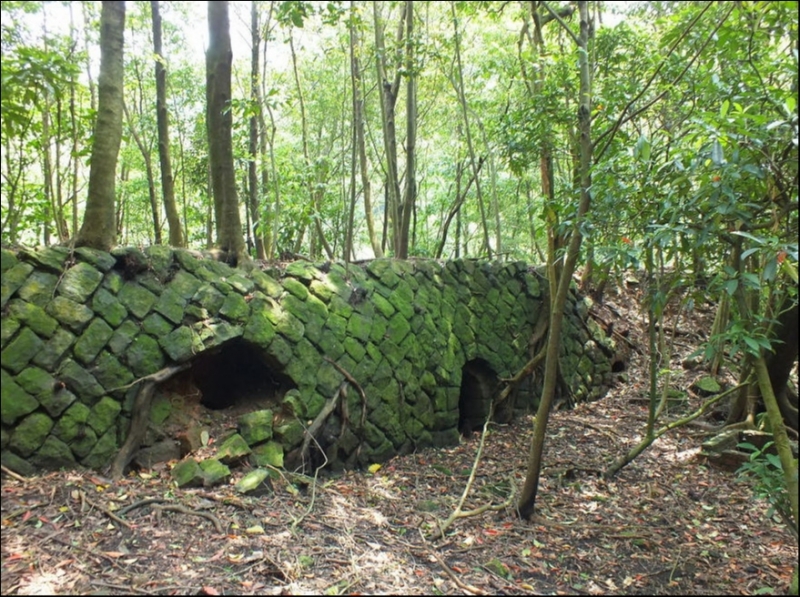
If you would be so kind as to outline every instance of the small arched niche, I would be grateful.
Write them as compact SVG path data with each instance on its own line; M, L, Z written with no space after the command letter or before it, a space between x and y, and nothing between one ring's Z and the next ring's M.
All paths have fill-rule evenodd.
M462 435L469 435L472 431L482 429L489 412L491 404L498 386L498 377L487 361L480 359L473 359L465 364L462 370L462 376L459 401L459 430Z
M202 353L195 358L192 365L192 375L194 383L201 394L200 403L209 409L218 410L234 407L262 406L271 403L278 403L287 390L296 387L291 379L283 373L283 367L273 358L266 354L259 347L240 338L236 338L222 345L214 351Z

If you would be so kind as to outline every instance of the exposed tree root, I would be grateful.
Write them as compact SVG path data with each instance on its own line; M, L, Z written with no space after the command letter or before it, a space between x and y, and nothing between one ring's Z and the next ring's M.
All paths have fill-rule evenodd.
M139 379L125 386L115 389L120 390L129 388L140 382L144 382L138 392L133 405L131 421L125 442L118 452L110 468L110 477L115 480L121 479L125 469L144 438L149 421L151 403L156 385L189 368L191 363L182 364L168 367L148 376Z

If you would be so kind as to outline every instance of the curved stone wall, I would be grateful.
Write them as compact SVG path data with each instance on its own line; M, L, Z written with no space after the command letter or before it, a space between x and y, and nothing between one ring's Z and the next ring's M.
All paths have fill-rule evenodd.
M378 259L363 265L291 263L284 269L241 271L192 251L157 247L116 250L110 254L93 250L54 247L38 250L2 251L1 334L2 435L0 441L3 464L26 475L37 469L81 465L96 468L109 464L127 433L136 386L132 382L172 364L191 362L237 343L259 354L266 376L278 376L294 387L275 405L276 420L267 422L268 431L252 433L246 416L238 427L254 454L259 449L297 455L305 427L334 396L348 373L363 389L367 404L353 387L327 422L322 446L336 464L357 467L421 447L451 445L459 440L459 427L475 423L464 419L486 411L495 379L513 375L530 357L529 338L545 307L546 282L523 263ZM611 344L588 316L588 304L572 295L567 310L561 363L562 377L574 401L602 397L611 381ZM515 408L530 407L537 391L533 381L517 397ZM251 414L272 417L269 408Z

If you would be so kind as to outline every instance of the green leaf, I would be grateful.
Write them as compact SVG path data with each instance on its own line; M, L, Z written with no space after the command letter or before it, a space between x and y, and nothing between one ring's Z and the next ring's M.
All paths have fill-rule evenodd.
M720 117L724 119L727 114L730 106L730 101L726 99L722 104L720 108Z
M762 279L768 282L774 280L777 272L777 260L774 256L773 258L769 259L766 264L762 273Z

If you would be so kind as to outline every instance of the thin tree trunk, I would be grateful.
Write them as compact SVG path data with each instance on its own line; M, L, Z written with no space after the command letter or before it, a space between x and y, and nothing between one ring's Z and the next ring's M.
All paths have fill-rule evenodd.
M471 135L469 118L463 82L463 69L460 48L460 34L458 28L458 23L456 12L455 3L451 1L450 5L454 29L455 45L455 51L457 67L457 92L460 105L465 126L465 135L470 158L471 167L475 178L476 190L480 212L483 232L483 239L488 258L492 258L492 250L489 239L488 228L482 194L478 167Z
M314 185L315 171L312 179L312 167L308 145L308 126L306 114L304 97L297 64L297 58L294 46L293 38L290 31L289 40L293 66L293 71L296 84L301 115L302 145L308 183L308 190L314 212L312 216L315 231L318 238L324 248L329 260L334 258L333 252L324 235L319 215L321 208L320 194ZM312 235L311 248L311 256L315 258L316 254ZM300 248L298 245L295 252L299 252ZM302 233L299 238L302 242Z
M591 203L590 193L592 152L590 107L591 89L590 70L587 53L590 25L587 1L578 1L580 20L580 35L577 40L578 60L580 72L580 95L578 111L578 119L580 136L581 176L580 201L568 247L565 263L558 281L557 294L552 302L542 394L537 412L525 481L518 505L518 510L521 517L528 519L534 512L541 469L546 428L555 393L558 375L560 342L565 307L571 280L579 254L582 239L581 228Z
M174 247L185 247L185 241L175 200L174 183L170 156L169 135L169 120L166 101L166 70L162 47L162 33L161 20L158 0L151 0L152 25L155 60L156 102L158 138L158 143L163 201L169 229L169 244Z
M410 224L415 207L416 193L416 145L417 123L417 97L416 93L417 69L414 56L414 34L413 0L406 0L406 65L406 165L404 201L400 206L399 213L401 220L401 225L397 257L403 259L407 258L409 254L409 234Z
M256 157L258 153L258 117L255 108L260 103L259 82L259 72L260 32L257 5L254 1L251 5L251 82L250 94L253 107L252 114L249 119L249 140L248 150L249 154L248 167L249 199L249 211L257 258L262 260L266 258L265 246L261 221L259 199L258 171Z
M381 89L380 98L384 146L387 170L386 191L386 204L385 217L389 219L391 224L391 248L396 257L399 253L401 242L400 238L401 232L400 194L397 151L395 111L401 77L399 68L395 71L395 75L391 83L387 77L387 65L384 35L384 29L377 0L373 0L373 13L375 30L376 64L378 75L378 83ZM398 45L402 42L406 15L406 3L403 9L398 27L397 40Z
M148 185L148 194L150 202L154 229L154 244L160 245L162 242L158 203L156 199L154 174L152 164L152 157L150 149L145 146L140 136L128 109L126 104L123 106L129 129L141 154L142 154L145 165L146 176Z
M349 21L353 104L354 136L354 142L358 152L358 159L364 197L364 205L367 229L370 242L375 258L384 257L376 231L372 206L371 189L365 139L364 110L364 101L361 94L362 79L360 61L361 47L358 29L355 24L354 14ZM351 1L351 12L355 11L355 2Z

